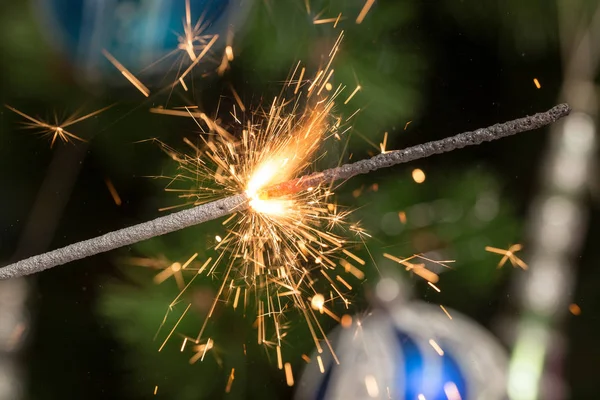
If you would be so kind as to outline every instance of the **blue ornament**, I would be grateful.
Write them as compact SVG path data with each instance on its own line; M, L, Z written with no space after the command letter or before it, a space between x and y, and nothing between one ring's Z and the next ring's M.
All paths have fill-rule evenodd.
M507 354L489 332L456 311L450 311L452 320L438 307L419 302L411 302L389 310L378 309L354 322L350 328L337 328L330 336L339 364L328 353L313 354L297 387L296 400L368 399L421 400L502 400L506 398ZM317 355L322 358L324 369L322 374L316 359Z
M88 78L97 79L108 71L112 72L115 68L102 56L102 49L106 49L122 64L133 73L137 73L176 49L179 44L178 35L183 35L186 21L186 0L38 0L35 8L38 12L41 23L52 45ZM201 35L208 37L219 34L220 39L211 50L215 52L224 50L227 35L231 35L241 27L248 14L252 1L248 0L189 0L190 21L192 28L201 19ZM173 66L173 62L165 62L151 69L156 76L164 75Z

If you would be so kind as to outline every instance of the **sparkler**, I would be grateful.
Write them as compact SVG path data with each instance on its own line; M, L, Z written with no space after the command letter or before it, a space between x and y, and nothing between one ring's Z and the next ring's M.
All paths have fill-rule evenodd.
M372 158L310 174L305 173L314 163L322 142L330 137L340 138L343 133L340 120L332 115L336 101L345 88L342 84L334 88L332 63L342 37L342 33L331 51L327 64L311 79L304 79L306 69L298 64L281 95L273 99L270 107L255 114L247 121L240 120L234 112L233 116L242 128L239 139L200 111L155 109L151 112L192 117L207 136L199 136L204 145L198 146L187 140L193 154L179 153L161 143L163 149L179 164L180 172L165 189L176 192L192 208L21 261L0 269L0 279L29 274L227 215L234 214L224 222L228 233L223 237L217 236L214 248L218 253L214 260L210 258L197 268L191 264L199 254L194 254L185 264L173 263L154 278L159 283L173 276L181 291L169 306L169 313L181 302L185 308L158 350L163 349L191 308L191 300L186 303L184 295L198 276L220 274L220 286L197 336L183 335L182 349L191 341L197 351L190 361L203 360L206 352L213 348L214 340L207 335L207 325L220 302L245 310L253 304L258 344L276 350L279 369L285 368L287 383L293 385L292 365L284 362L281 348L289 327L284 316L290 310L298 311L303 316L319 354L327 346L333 357L337 360L318 318L323 314L341 324L342 319L332 311L335 304L343 304L347 309L351 303L347 292L352 290L353 279L363 279L365 261L350 251L351 246L368 235L357 225L346 222L347 211L342 210L331 200L334 182L413 160L496 139L543 126L555 121L570 112L567 105L557 106L547 112L398 151L386 150L386 138L381 145L381 154ZM437 291L438 276L420 264L394 259L423 278ZM193 62L180 78L184 77L216 39L216 35L198 56L190 49L188 53ZM191 182L198 187L181 189L176 185ZM345 104L361 89L358 85L347 99ZM194 274L186 283L183 271ZM232 370L229 385L234 381ZM244 108L236 95L239 107Z
M267 199L284 200L278 197L291 195L337 180L345 180L357 175L435 155L472 145L475 145L546 126L569 114L571 108L566 104L560 104L545 112L469 132L462 133L448 138L378 155L371 158L323 171L294 178L256 191L255 200ZM240 192L231 196L209 202L150 221L109 233L100 237L77 243L46 253L23 260L0 269L0 280L37 273L56 266L152 238L225 216L232 213L247 210L251 200L246 192ZM262 156L268 158L268 153Z

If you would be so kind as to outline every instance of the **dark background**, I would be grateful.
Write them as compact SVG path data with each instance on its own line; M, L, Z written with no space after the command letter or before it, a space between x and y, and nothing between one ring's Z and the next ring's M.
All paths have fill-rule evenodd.
M87 112L116 102L111 109L72 128L90 143L55 144L19 128L22 118L6 109L0 110L0 183L0 259L7 261L68 244L161 215L156 209L177 201L161 190L166 183L145 177L175 171L171 161L153 144L134 142L155 137L179 147L182 136L195 134L191 120L149 114L147 109L168 101L163 93L146 99L119 77L108 63L102 66L107 84L89 83L72 61L73 53L56 50L57 35L47 26L36 2L5 2L0 8L0 36L1 102L40 118L73 111L84 104ZM378 144L388 130L388 148L396 149L545 110L557 103L563 75L554 1L390 1L377 2L360 26L353 22L363 3L359 1L313 3L312 15L323 9L323 17L348 16L339 26L346 32L335 75L353 88L355 75L363 87L351 107L339 110L347 115L365 105L356 121L349 149L356 159L369 156L361 135ZM174 346L159 354L152 337L176 288L152 286L152 273L119 261L129 255L185 260L195 251L203 251L219 226L218 222L66 265L28 278L30 323L25 344L18 356L24 367L23 384L30 399L150 399L155 384L164 398L214 398L222 395L231 365L245 365L230 396L253 398L288 398L284 377L259 349L249 350L248 357L219 368L214 361L190 367ZM524 227L531 201L539 188L540 165L548 144L548 130L541 130L352 179L338 193L340 203L359 210L354 214L376 238L367 244L373 253L406 256L439 245L457 262L457 270L442 274L442 291L439 295L417 280L410 280L418 298L457 309L498 333L498 321L512 321L520 316L512 282L526 272L509 267L496 271L497 256L483 252L484 245L506 248L512 243L525 243ZM231 96L226 85L233 84L248 106L268 103L298 58L314 66L320 54L329 49L340 31L328 25L313 25L301 0L256 1L234 40L235 61L225 75L194 76L194 91L168 100L175 106L191 101L213 116L220 96ZM577 284L571 300L582 308L581 316L568 316L560 327L569 342L563 369L571 398L595 398L597 369L600 364L597 288L600 232L597 193L585 189L585 207L589 207L588 232L574 272ZM472 225L465 216L449 224L434 220L426 227L409 227L387 235L379 223L386 214L444 198L467 211L481 192L493 192L500 204L497 216L487 224ZM249 327L241 318L224 314L220 326L225 344L248 340L240 333ZM48 187L29 242L19 245L44 181ZM291 353L310 353L310 340L299 329ZM106 187L105 178L111 179L124 203L116 207ZM416 186L409 174L416 166L428 174L425 183ZM380 190L354 198L351 191L378 182ZM169 72L159 68L145 80L156 87ZM370 288L368 280L357 293L358 310L366 308L362 293ZM579 1L591 10L598 3ZM296 356L295 371L300 371L302 361ZM214 61L201 68L214 71ZM535 88L533 78L540 80L542 89Z

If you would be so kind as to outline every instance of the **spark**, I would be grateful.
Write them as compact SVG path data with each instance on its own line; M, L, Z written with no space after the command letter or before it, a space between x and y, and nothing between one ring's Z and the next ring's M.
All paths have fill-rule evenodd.
M337 17L335 22L333 26L335 29L337 26L337 25L339 22L342 16L342 15L341 11L338 15L338 17Z
M412 171L412 177L415 182L419 184L424 182L426 178L425 172L420 169L417 168Z
M541 87L541 85L538 79L536 78L535 77L533 81L537 89L540 89Z
M314 310L318 310L322 312L323 312L323 308L325 301L325 297L321 294L316 294L311 300L311 306Z
M364 19L372 6L374 4L375 0L367 0L364 5L357 18L356 21L357 24L361 24Z
M364 273L346 260L344 259L340 259L339 261L340 265L344 268L345 272L349 273L355 276L358 280L362 280L364 277Z
M342 249L343 253L345 254L356 261L357 262L362 265L365 265L366 263L365 261L356 255L345 249Z
M352 316L348 315L349 314L344 314L341 319L341 324L343 328L348 328L352 326L352 320L353 322Z
M581 314L581 309L577 304L573 303L569 305L569 310L573 315L578 316Z
M235 377L234 376L235 368L232 368L231 372L230 373L225 391L226 393L230 393L233 382Z
M281 347L279 346L277 346L276 349L277 355L278 369L282 370L283 368L283 364L281 351Z
M345 120L348 121L351 119L360 112L361 109L360 108L358 109ZM352 157L352 155L350 155L350 160Z
M462 398L458 389L458 388L454 382L448 382L444 384L444 391L448 400L462 400Z
M113 200L117 206L120 206L122 203L121 199L117 191L112 182L109 178L105 178L105 182Z
M523 270L527 270L528 268L527 264L517 257L516 257L515 253L523 249L521 244L510 245L507 250L488 246L484 247L486 251L502 255L504 255L498 264L498 268L503 267L507 260L514 266L512 267L519 267L523 269Z
M145 97L149 97L151 91L137 78L126 68L111 54L105 49L103 49L102 52L105 57L115 66L129 82L141 92Z
M156 385L154 389L153 395L154 395L156 396L158 392L158 385Z
M236 102L240 108L242 112L246 112L246 108L241 99L239 95L232 85L229 85L229 87L233 95Z
M319 24L323 24L334 23L334 28L335 28L340 20L344 20L346 18L342 18L342 13L339 13L337 17L330 18L316 19L318 18L317 16L314 20L313 18L313 24L317 25Z
M361 91L361 87L362 86L358 85L357 86L355 89L348 97L344 102L344 104L348 104L350 101L356 94L360 89Z
M409 125L412 121L407 121L409 122L406 122L404 129L406 131Z
M406 224L407 222L406 212L402 211L401 210L398 214L400 222L403 224Z
M332 23L336 21L338 19L336 18L328 18L324 19L317 19L313 20L313 24L317 25L320 24Z
M179 80L181 84L185 91L188 91L187 85L186 85L184 80L182 79L184 78L179 78Z
M429 281L426 283L439 293L442 291L437 287L437 286L432 283L432 282Z
M202 112L192 112L188 110L182 111L183 110L166 109L162 107L155 107L148 110L152 113L165 115L185 117L192 118L198 118L203 119L208 118L206 114Z
M325 370L321 356L317 356L317 362L321 373L323 374L325 371Z
M202 59L208 52L210 49L214 44L219 37L218 35L214 35L199 54L188 67L180 76L174 83L175 85L180 80L181 80L187 76L192 70Z
M194 345L194 350L195 354L190 358L189 363L193 364L200 360L201 361L203 360L206 354L209 350L213 349L214 345L214 342L209 338L206 343L199 344L195 346Z
M337 280L345 286L348 290L352 290L352 286L344 279L341 276L337 275L336 276L336 280Z
M367 375L364 380L366 389L369 396L369 397L373 398L377 398L379 395L379 388L376 380L374 376L372 375Z
M290 363L285 363L285 369L286 381L287 385L291 387L294 386L294 379L292 371L292 368Z
M175 33L178 43L175 49L164 55L146 68L148 69L165 60L176 56L175 64L180 64L175 68L178 72L186 66L184 72L175 78L172 87L180 83L187 92L187 88L183 80L198 64L208 53L218 38L218 35L207 34L206 31L214 21L206 20L206 11L202 13L195 23L192 19L192 13L190 0L185 0L185 15L182 19L182 31ZM226 46L223 58L224 62L228 62L229 57L233 58L233 50L230 46ZM222 73L221 69L227 68L227 64L225 67L220 66L217 71Z
M414 255L405 259L401 259L388 253L384 253L383 256L406 267L406 271L410 271L424 279L430 284L439 282L439 276L435 273L425 268L425 263L420 263L418 264L410 262L411 259L418 258L422 258L429 261L442 265L440 261L431 260L418 255Z
M301 358L307 363L310 363L311 359L306 354L302 354Z
M443 305L440 305L440 307L449 319L452 320L452 316L450 314Z
M438 353L438 355L442 356L444 355L444 351L442 349L434 339L430 339L429 342L430 346Z
M180 317L176 324L175 324L170 332L159 349L158 351L161 352L164 347L173 334L177 327L180 323L186 314L189 310L191 306L191 303L190 303Z
M140 258L136 257L131 257L126 259L125 262L129 264L143 267L147 267L155 269L161 269L161 271L155 275L153 279L154 283L159 284L164 282L169 278L173 276L180 290L185 286L183 275L183 273L189 265L197 265L192 263L198 255L198 253L194 253L183 265L177 261L172 263L165 259Z
M305 67L302 67L299 78L298 79L296 87L294 91L294 94L295 96L298 92L300 88L301 83L305 73Z
M242 288L238 286L236 290L235 299L234 298L233 308L236 309L238 305L240 293Z
M50 148L53 147L57 139L59 139L65 143L69 143L73 139L84 142L87 141L66 130L65 128L97 115L111 107L112 105L100 109L80 117L75 113L62 121L61 122L55 112L54 119L54 123L49 123L45 121L32 117L17 109L5 104L5 107L21 116L29 121L24 123L24 126L29 129L35 129L43 136L52 136Z
M178 282L182 282L182 277L180 272L182 265L177 262L173 262L169 268L165 269L158 274L154 277L154 281L157 285L163 282L171 276L175 276L175 278Z
M380 144L380 150L382 154L385 153L386 153L386 149L388 136L388 132L385 132L384 134L384 138L382 142Z
M231 45L227 45L229 46L226 46L225 53L227 57L227 60L230 62L234 60L234 56L233 49Z

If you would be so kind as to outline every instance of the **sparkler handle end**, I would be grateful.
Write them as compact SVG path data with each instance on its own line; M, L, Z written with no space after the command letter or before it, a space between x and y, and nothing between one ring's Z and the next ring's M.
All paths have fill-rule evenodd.
M241 194L197 206L189 209L174 213L146 222L126 228L110 232L104 235L91 239L75 243L49 252L34 256L0 268L0 280L29 275L57 266L129 245L158 236L173 232L194 225L212 220L246 208L249 204L245 195Z

